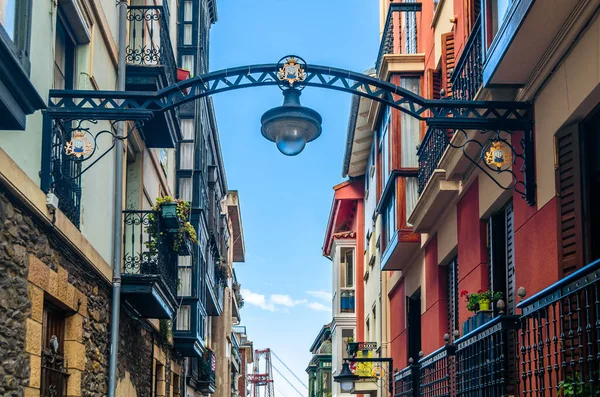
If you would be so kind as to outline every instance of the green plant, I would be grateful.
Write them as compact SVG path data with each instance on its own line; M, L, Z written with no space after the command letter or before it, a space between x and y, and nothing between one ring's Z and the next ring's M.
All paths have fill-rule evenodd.
M159 331L164 343L170 346L172 341L172 321L170 320L160 320L159 323Z
M467 309L472 312L477 311L479 307L479 303L483 300L487 300L491 302L495 302L503 298L502 292L495 292L490 290L486 291L480 290L476 293L470 293L466 290L461 291L461 292L461 297L465 297L467 304Z
M229 267L226 262L220 261L215 265L215 274L217 282L223 287L227 286L227 282L229 277L231 276Z
M198 245L197 234L194 228L188 220L191 211L191 207L189 202L179 199L175 199L169 196L166 196L157 198L153 207L153 211L160 211L163 204L168 203L176 203L176 214L181 226L179 230L174 233L172 241L172 250L177 252L183 243L184 239L187 239L193 243ZM146 247L150 250L150 254L156 254L158 251L158 243L159 237L164 237L166 233L162 231L158 234L158 220L155 214L148 215L148 225L146 231L150 237L146 243Z
M600 396L600 390L592 391L590 383L585 383L581 378L580 374L576 373L574 377L568 376L565 380L558 382L558 390L557 397L569 397L573 396L584 397L595 397Z

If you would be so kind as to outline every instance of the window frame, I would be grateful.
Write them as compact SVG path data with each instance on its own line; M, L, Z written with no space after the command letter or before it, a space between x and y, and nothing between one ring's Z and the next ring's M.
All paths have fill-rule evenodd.
M12 34L12 38L2 23L0 23L0 41L2 45L10 48L16 55L16 57L29 76L30 70L30 65L29 56L30 54L32 14L32 0L15 0L14 27Z

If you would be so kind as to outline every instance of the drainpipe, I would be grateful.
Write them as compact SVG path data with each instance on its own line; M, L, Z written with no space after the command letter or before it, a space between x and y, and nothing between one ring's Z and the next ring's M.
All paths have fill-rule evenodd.
M124 156L123 139L125 122L120 120L117 124L117 138L115 142L115 161L114 170L115 174L114 193L113 242L113 280L111 321L108 384L108 397L116 397L117 368L119 337L120 301L121 287L122 236L123 167L124 163ZM119 17L118 36L118 91L125 91L126 54L125 50L127 37L127 0L119 0L117 4Z

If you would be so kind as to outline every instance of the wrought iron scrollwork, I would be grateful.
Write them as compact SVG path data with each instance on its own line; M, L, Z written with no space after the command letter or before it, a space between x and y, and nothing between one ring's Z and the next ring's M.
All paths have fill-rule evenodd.
M125 210L124 215L124 242L123 273L133 275L158 275L163 279L175 297L177 289L177 277L176 254L172 252L172 241L169 233L162 232L159 211Z
M462 149L464 156L476 167L484 173L499 187L504 190L513 190L523 196L530 205L535 201L535 184L528 180L528 176L533 172L533 164L530 131L526 129L523 137L518 142L514 142L515 132L498 130L477 130L455 129L453 135L449 134L447 130L441 129L433 129L438 138L434 141L442 142L455 149ZM486 159L486 155L491 156L497 144L509 150L504 155L501 163L495 163L490 159ZM507 184L502 184L497 177L506 173L511 175L511 182ZM485 136L485 139L478 139L473 135ZM515 166L519 169L520 173L515 172ZM434 168L437 164L440 156L436 159Z

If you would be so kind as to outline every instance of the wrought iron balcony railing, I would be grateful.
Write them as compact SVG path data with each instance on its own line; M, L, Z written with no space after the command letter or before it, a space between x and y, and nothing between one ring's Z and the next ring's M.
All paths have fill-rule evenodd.
M439 128L429 127L418 149L417 154L419 163L418 174L418 193L421 194L428 182L435 169L436 169L440 160L448 145L448 138L451 133Z
M206 394L211 394L215 392L216 388L216 356L210 349L204 352L203 357L195 358L190 360L190 370L188 384L200 392Z
M437 397L454 396L455 384L455 345L448 344L443 347L423 358L419 360L420 384L420 395L427 397Z
M456 348L456 396L497 396L516 395L518 383L516 368L516 340L518 324L518 316L501 315L462 337L455 342Z
M453 99L466 100L473 100L483 81L483 68L482 64L483 50L483 42L481 26L481 14L476 20L460 57L452 74L451 80L452 86L452 95Z
M51 191L58 197L59 201L58 207L73 224L78 228L80 227L81 216L82 178L82 163L73 156L65 154L65 144L71 140L72 136L72 122L62 122L59 120L50 120L45 116L43 131L43 147L41 181L41 186L44 191Z
M350 357L355 357L357 353L357 352L361 351L366 352L371 352L376 351L378 347L376 342L351 342L347 344L346 350L347 352Z
M521 379L521 395L533 396L553 395L600 396L600 259L568 276L544 290L517 305L522 311L519 340L520 350L519 372ZM520 295L525 296L524 290L520 290Z
M412 364L412 359L410 359L411 364L407 367L399 371L394 374L394 397L419 397L419 366Z
M159 212L148 210L124 210L124 227L123 231L124 253L123 273L129 275L158 275L167 286L169 291L173 296L177 296L177 279L176 254L172 253L170 239L161 234L162 225L160 221Z
M176 83L176 61L169 32L168 19L169 19L167 6L128 6L127 19L129 23L129 42L126 49L126 60L127 64L154 66L162 65L165 69L168 83L170 85Z
M416 14L415 10L407 10L407 4L397 3L390 3L377 57L375 68L378 74L381 67L384 55L395 53L395 49L399 49L400 53L409 54L413 54L417 52L417 33ZM394 14L404 10L405 14L400 14L402 23L395 29L393 20ZM404 3L411 3L414 1L407 1ZM395 31L398 32L395 36Z

